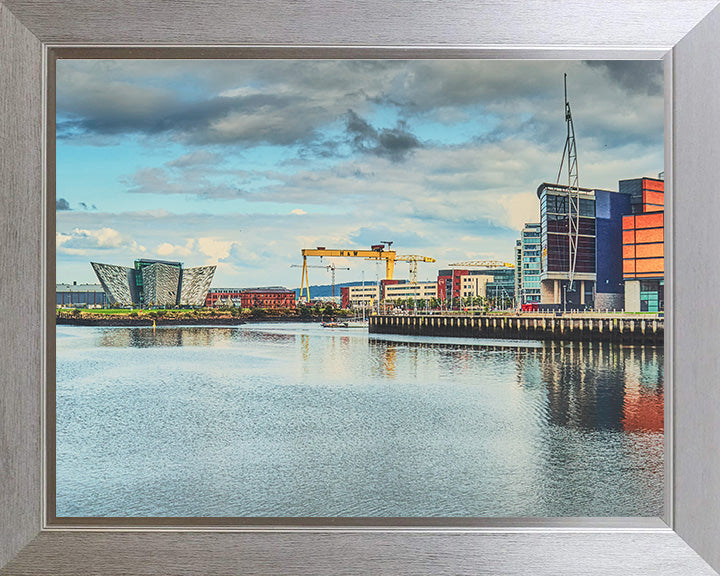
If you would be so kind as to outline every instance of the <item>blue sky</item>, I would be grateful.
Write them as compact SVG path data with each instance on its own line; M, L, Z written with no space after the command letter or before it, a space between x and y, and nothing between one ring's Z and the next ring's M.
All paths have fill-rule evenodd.
M503 61L257 61L59 60L57 67L57 281L96 282L89 261L128 265L138 257L180 260L187 266L217 264L213 287L299 286L300 249L313 247L362 248L389 239L399 254L420 254L437 258L437 265L420 264L419 279L434 279L437 269L459 260L491 258L512 261L514 243L524 222L538 220L537 185L556 179L565 140L563 73L568 73L568 88L576 131L581 187L617 189L617 180L656 175L663 170L663 112L661 62ZM336 264L352 270L337 272L337 281L372 280L383 271L374 261L335 259ZM312 269L311 284L329 283L329 273ZM408 277L407 265L400 263L395 277Z

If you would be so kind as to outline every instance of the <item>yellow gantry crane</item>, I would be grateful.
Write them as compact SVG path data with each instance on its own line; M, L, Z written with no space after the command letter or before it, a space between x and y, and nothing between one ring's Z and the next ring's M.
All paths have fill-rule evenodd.
M402 261L409 262L410 268L410 283L417 284L417 278L418 262L432 263L437 261L433 258L424 256L416 255L402 255L395 258L396 261Z
M449 264L448 266L453 267L459 267L463 268L470 267L493 268L515 268L515 264L494 260L486 260L482 261L474 260L472 261L466 261L454 263Z
M301 288L300 289L300 297L304 287L306 291L307 302L309 299L309 287L307 257L313 256L320 257L356 257L377 260L385 260L386 266L386 279L393 279L394 265L397 256L395 251L385 250L385 244L373 245L370 250L362 250L328 249L324 247L317 247L314 249L302 249L301 253L303 257Z

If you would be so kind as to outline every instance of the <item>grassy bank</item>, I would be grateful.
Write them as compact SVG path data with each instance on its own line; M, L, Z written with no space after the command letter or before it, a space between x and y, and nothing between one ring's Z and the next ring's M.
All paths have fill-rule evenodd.
M240 324L244 322L269 320L308 321L326 319L331 316L339 319L353 315L350 311L316 307L282 308L278 309L223 307L221 308L172 309L149 310L145 309L96 309L60 308L56 310L56 324L119 325L133 325L172 324Z

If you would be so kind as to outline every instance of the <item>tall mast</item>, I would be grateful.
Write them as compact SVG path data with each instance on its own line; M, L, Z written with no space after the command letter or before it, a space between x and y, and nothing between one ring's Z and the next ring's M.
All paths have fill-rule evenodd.
M579 185L576 142L571 110L567 94L567 75L565 72L564 80L565 114L567 133L565 147L556 184L560 182L563 166L567 157L568 181L568 200L567 204L568 226L568 291L574 290L574 277L577 258L579 227Z

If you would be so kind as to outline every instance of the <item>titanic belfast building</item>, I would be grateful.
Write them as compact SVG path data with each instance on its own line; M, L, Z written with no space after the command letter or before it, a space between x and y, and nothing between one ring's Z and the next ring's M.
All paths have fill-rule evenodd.
M216 266L207 266L191 268L184 268L181 262L142 259L135 260L133 268L114 265L90 262L100 282L109 302L114 305L129 306L174 306L178 305L203 306L215 271Z

